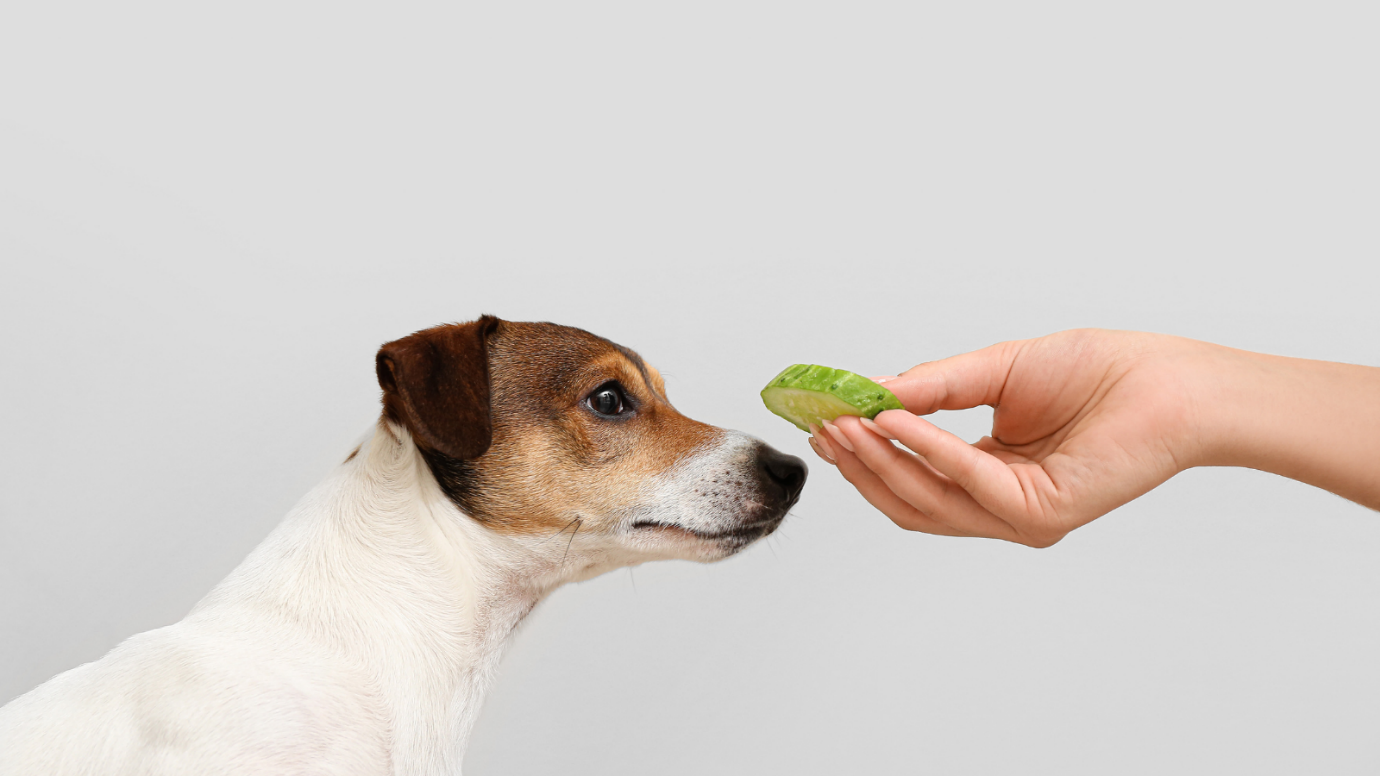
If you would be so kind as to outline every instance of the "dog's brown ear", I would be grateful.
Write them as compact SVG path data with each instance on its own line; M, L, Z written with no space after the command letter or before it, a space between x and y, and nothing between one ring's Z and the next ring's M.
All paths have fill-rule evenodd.
M487 451L492 440L488 354L488 339L502 321L487 314L474 322L433 327L383 345L376 357L377 376L382 390L385 417L407 428L419 446L462 460L477 458Z

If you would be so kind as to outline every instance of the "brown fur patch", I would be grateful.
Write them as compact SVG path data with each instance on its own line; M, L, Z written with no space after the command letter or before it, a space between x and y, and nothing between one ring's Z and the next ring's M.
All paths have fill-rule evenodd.
M464 459L480 457L487 449L491 440L488 339L500 322L490 315L471 323L433 327L384 345L376 355L376 373L383 391L384 416L407 428L420 447L452 457Z
M682 416L667 402L663 379L634 352L582 330L548 323L496 322L486 339L490 443L480 456L455 455L462 446L435 439L434 426L464 436L457 424L473 423L474 414L428 421L419 447L445 493L467 514L497 530L519 534L552 533L578 520L588 529L600 518L633 508L646 481L668 470L718 434L718 429ZM591 392L613 380L622 386L632 411L617 418L600 417L584 403ZM475 325L465 324L455 327L443 326L417 333L442 343L455 341L449 329ZM385 385L385 414L389 406Z

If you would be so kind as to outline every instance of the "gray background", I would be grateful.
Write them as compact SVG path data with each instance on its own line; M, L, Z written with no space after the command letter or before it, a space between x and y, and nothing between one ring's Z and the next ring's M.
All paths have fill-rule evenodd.
M0 16L0 386L0 703L144 630L177 620L341 459L378 413L371 357L379 343L431 324L492 314L579 325L637 349L666 372L673 400L690 416L751 432L804 456L806 438L761 408L755 392L783 365L810 360L878 374L1000 341L1086 325L1168 332L1276 353L1378 365L1380 21L1373 3L771 3L739 2L343 6L339 4L10 4ZM1306 486L1247 470L1194 470L1045 550L900 532L816 461L803 501L777 536L720 566L661 563L562 589L520 630L473 738L469 773L939 773L946 774L1373 773L1380 764L1380 521L1375 513ZM976 440L990 412L941 416L941 425Z

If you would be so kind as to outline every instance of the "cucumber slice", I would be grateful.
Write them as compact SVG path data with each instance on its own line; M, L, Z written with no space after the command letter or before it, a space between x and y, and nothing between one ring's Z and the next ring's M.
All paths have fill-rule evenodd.
M905 409L902 404L886 387L853 372L816 365L798 364L787 368L770 381L761 392L761 397L769 410L808 433L810 424L820 425L825 420L832 420L844 414L870 418L887 409Z

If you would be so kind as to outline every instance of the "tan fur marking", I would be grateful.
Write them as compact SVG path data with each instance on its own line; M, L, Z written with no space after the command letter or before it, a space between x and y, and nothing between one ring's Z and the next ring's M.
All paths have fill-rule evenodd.
M579 330L547 324L504 323L500 326L490 345L493 441L487 454L469 463L475 481L472 513L496 530L518 534L553 533L560 530L610 530L617 517L637 505L647 482L670 470L722 431L679 414L665 399L664 384L656 370L633 361L612 343ZM627 418L600 418L583 403L590 392L612 379L619 381L636 408Z
M668 396L662 376L658 370L650 364L644 364L652 383L652 387L663 399L667 399Z

